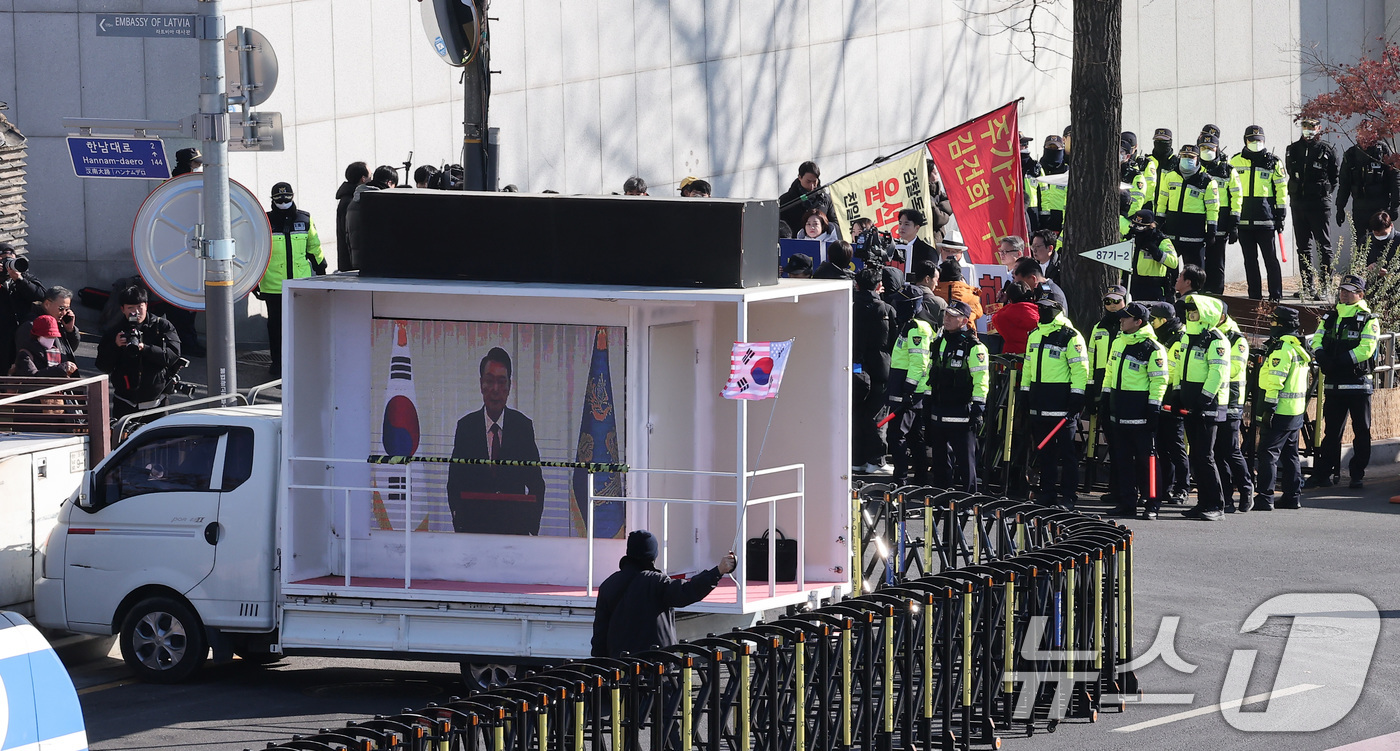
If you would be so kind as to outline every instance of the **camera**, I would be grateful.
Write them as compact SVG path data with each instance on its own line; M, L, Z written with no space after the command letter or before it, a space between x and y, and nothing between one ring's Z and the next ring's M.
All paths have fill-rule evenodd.
M866 264L882 265L887 263L892 254L891 250L894 244L891 233L881 231L873 227L856 236L852 245L855 257L859 258Z
M128 328L122 333L127 341L126 346L134 349L139 348L142 343L142 334L139 328L140 320L140 315L135 312L127 316Z
M8 274L13 271L24 273L28 271L30 267L30 263L28 259L23 257L4 258L2 262L4 272Z
M196 393L197 384L182 382L178 372L192 363L186 358L182 357L170 368L169 377L164 391L165 395L183 394L187 397L191 397Z

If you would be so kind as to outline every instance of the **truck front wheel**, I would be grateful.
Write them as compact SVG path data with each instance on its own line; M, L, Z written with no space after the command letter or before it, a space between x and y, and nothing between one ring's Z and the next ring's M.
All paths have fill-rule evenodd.
M505 685L515 680L518 674L518 665L509 663L481 663L462 661L460 667L464 683L469 690L476 691L488 691Z
M140 602L130 610L124 620L120 634L120 648L124 661L140 680L156 683L178 683L190 677L207 659L208 645L200 620L186 604L168 597L151 597Z

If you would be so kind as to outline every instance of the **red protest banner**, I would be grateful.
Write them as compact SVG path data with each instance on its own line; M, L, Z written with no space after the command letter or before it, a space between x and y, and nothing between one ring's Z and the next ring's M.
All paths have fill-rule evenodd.
M1026 217L1023 198L1024 185L1019 154L1018 129L1018 102L1013 102L932 138L928 145L968 250L968 260L974 264L996 264L995 249L1000 238L1009 235L1027 236Z

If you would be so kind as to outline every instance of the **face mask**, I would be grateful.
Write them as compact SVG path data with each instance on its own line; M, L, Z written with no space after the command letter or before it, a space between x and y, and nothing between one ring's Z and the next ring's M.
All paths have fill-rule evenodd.
M1293 328L1276 325L1270 326L1270 337L1276 339L1293 333Z
M1050 306L1037 306L1038 309L1039 323L1044 324L1048 324L1054 321L1057 315L1058 311Z
M57 339L45 336L41 336L37 338L40 344L46 349L53 348L56 344Z
M1390 235L1389 233L1379 234L1373 233L1373 237L1377 240L1381 240L1382 241L1388 239Z
M279 210L288 210L293 206L293 202L289 201L284 202L274 202L274 207Z
M1058 166L1063 162L1064 156L1064 151L1056 149L1057 150L1046 150L1042 158L1042 162L1048 165L1053 165Z
M1169 158L1172 154L1172 147L1170 141L1154 141L1153 155L1161 159Z
M1204 161L1213 161L1216 159L1217 153L1215 149L1202 149L1200 153L1201 159Z
M1020 149L1020 153L1024 155L1028 155L1030 152L1030 150L1028 146L1027 147L1023 147Z
M1246 148L1251 151L1256 152L1262 151L1265 145L1263 141L1251 141L1246 143Z
M1183 171L1189 173L1194 173L1198 166L1196 158L1182 158L1180 161L1180 166Z
M1305 129L1301 131L1304 138L1310 139L1315 137L1318 131L1311 129Z

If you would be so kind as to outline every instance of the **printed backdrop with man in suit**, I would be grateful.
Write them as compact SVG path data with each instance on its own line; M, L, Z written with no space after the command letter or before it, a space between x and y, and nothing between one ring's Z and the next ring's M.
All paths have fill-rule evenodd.
M624 462L625 328L585 325L374 319L372 333L372 442L376 451L387 455L516 461L571 461L609 463ZM584 536L586 475L580 470L522 465L414 463L374 467L370 529L402 531L407 523L414 531L529 535ZM625 504L604 502L594 508L595 537L625 536ZM595 474L596 493L603 495L623 495L623 474ZM404 486L413 487L413 508L406 508Z

